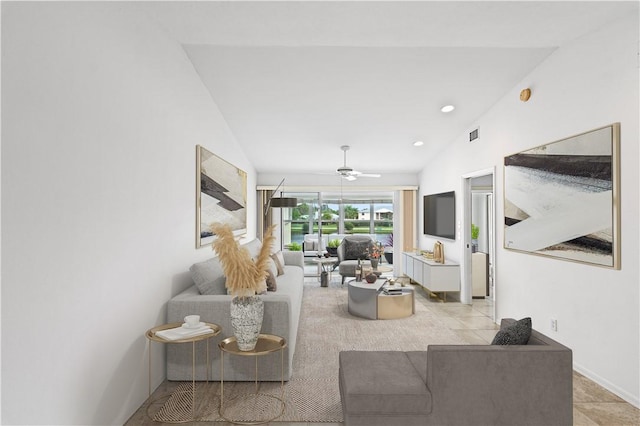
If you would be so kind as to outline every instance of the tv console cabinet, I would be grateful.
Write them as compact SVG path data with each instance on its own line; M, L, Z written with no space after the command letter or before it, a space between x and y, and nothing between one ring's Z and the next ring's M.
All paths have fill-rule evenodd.
M460 267L457 263L445 260L445 263L438 263L423 256L403 251L402 258L404 272L409 278L428 290L433 293L444 292L444 299L446 302L446 292L460 292Z

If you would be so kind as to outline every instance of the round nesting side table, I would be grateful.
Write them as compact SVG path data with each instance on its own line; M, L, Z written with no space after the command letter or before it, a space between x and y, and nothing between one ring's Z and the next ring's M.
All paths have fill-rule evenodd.
M220 416L227 421L238 424L258 424L267 423L283 415L285 410L284 391L284 349L288 346L285 338L279 336L267 334L260 334L255 347L252 351L240 351L235 337L230 337L221 341L218 345L221 351L221 375L220 398ZM281 408L278 414L268 419L256 421L235 421L225 417L224 396L224 354L226 353L231 355L255 357L255 394L250 394L240 395L239 397L261 396L279 401ZM277 396L258 392L258 357L280 351L281 357L281 397Z
M377 314L379 319L396 319L408 317L415 314L415 301L414 290L411 286L393 285L386 285L381 288L382 291L378 294L378 310ZM398 293L392 294L387 294L383 291L386 289L393 289Z
M169 423L183 423L195 420L195 365L196 361L195 352L195 343L201 341L207 341L206 353L207 383L210 376L209 339L220 334L222 328L218 325L213 323L202 323L213 331L209 333L172 340L166 339L158 335L157 332L181 327L182 323L177 323L171 323L157 326L148 330L145 334L150 343L149 352L149 397L151 394L151 367L152 363L151 354L151 342L155 342L167 344L177 344L192 343L192 382L190 391L191 395L191 413L186 413L187 407L181 406L179 411L175 416L154 418L154 420Z
M318 278L321 283L321 287L327 287L328 283L322 281L321 276L322 278L322 272L326 272L328 275L328 280L331 281L331 274L333 270L333 267L338 260L337 258L333 257L327 257L329 258L324 257L318 258L316 257L311 260L316 263L318 267Z

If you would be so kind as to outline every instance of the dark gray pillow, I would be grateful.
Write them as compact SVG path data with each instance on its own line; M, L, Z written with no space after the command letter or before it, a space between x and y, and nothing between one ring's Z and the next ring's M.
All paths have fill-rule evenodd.
M367 257L367 249L371 246L371 241L356 241L344 240L345 248L345 260L349 260L364 259Z
M532 325L530 316L520 320L510 326L498 331L491 344L494 345L526 345L528 342L531 335Z
M192 278L198 289L201 294L227 294L226 285L226 278L223 270L218 258L216 257L202 262L194 264L190 268Z

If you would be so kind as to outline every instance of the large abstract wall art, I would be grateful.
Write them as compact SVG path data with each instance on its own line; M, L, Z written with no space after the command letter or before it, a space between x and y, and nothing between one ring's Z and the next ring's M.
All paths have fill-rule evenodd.
M504 247L523 252L618 269L620 268L620 216L619 163L620 123L614 124L505 157L504 164Z
M247 190L247 176L245 172L198 145L196 149L197 179L196 204L196 249L211 244L214 237L210 229L210 223L219 222L229 224L237 236L246 233L247 214L246 210Z

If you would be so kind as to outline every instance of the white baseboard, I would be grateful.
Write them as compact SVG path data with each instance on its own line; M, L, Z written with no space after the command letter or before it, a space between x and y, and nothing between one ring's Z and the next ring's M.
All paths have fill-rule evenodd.
M640 408L640 397L637 395L633 395L621 389L607 380L601 377L597 374L579 365L574 364L573 369L604 388L618 396L637 408Z

